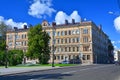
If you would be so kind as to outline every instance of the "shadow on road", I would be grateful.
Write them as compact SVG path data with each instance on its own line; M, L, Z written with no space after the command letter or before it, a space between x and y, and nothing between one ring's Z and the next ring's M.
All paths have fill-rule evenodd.
M37 75L39 74L34 75L36 74L33 74L29 75L31 74L27 75L28 74L24 75L14 75L4 76L0 76L0 80L45 80L43 79L47 80L45 79L49 80L53 80L54 78L54 80L63 79L64 76L72 76L72 74L64 74L58 73L55 73L51 74L41 74Z

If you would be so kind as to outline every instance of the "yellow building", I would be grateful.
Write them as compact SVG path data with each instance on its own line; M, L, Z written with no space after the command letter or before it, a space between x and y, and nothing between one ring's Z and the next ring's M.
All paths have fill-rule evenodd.
M73 59L79 58L80 59L82 63L105 63L107 60L107 55L108 37L102 30L101 26L97 26L91 21L86 21L75 23L75 21L76 20L72 19L72 23L68 23L67 19L66 21L65 19L65 24L58 25L57 26L55 22L50 25L49 24L47 21L43 21L41 25L42 25L43 29L44 30L49 34L51 38L49 44L51 50L50 57L51 55L49 62L52 63L53 59L53 52L54 54L54 62L57 63L61 63L61 62L66 60L69 61ZM6 44L9 46L9 49L21 49L26 52L28 47L27 44L28 40L27 35L28 29L25 25L24 28L25 29L20 29L14 28L16 29L7 32Z
M74 59L78 57L80 58L82 63L106 63L107 61L107 57L108 37L102 30L101 26L97 27L93 22L89 21L87 21L75 23L75 21L76 20L72 19L72 23L68 23L67 19L66 21L65 19L65 24L57 25L55 24L57 23L52 23L52 27L47 21L43 21L42 25L44 30L50 35L51 39L49 45L50 43L51 51L51 58L49 62L52 62L53 59L52 58L53 55L52 55L54 52L54 59L55 63L59 63L65 60L69 60ZM53 44L55 49L52 48Z

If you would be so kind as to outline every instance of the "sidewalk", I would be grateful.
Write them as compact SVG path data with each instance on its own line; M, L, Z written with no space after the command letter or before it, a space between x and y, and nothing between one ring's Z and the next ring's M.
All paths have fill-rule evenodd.
M45 70L58 68L60 67L56 67L46 66L42 67L38 66L40 67L16 67L4 68L0 68L0 77L2 75L6 75L19 73L28 72L41 70Z
M51 69L62 68L64 67L57 67L59 66L54 67L48 66L40 66L36 67L12 67L4 68L0 68L0 76L3 75L15 74L19 73L28 72L42 70L46 70ZM78 65L81 66L92 65L90 64L80 64L82 65ZM71 67L75 67L73 66L68 66Z

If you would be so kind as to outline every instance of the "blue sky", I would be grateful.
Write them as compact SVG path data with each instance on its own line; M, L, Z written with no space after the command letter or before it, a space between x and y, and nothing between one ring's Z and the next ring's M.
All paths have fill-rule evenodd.
M118 5L117 0L0 0L0 21L4 21L7 25L16 26L20 28L21 28L21 25L26 24L30 24L34 25L40 23L45 19L49 21L50 22L56 21L58 24L62 24L64 20L62 19L66 19L70 20L74 17L77 22L79 22L81 18L84 19L92 21L96 23L96 25L100 25L101 23L103 31L107 34L112 41L115 47L116 48L120 48L120 18L119 14L120 10Z

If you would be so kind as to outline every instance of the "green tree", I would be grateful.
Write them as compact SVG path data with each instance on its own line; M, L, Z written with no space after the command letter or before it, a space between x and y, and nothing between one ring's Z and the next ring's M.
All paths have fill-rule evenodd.
M22 64L23 58L23 51L21 50L9 50L7 55L8 55L7 59L8 57L8 61L10 66L14 66L20 64Z
M4 24L6 23L0 22L0 65L4 65L5 63L5 59L6 55L5 57L6 44L6 33L7 29L10 29L10 27L6 25Z
M6 31L9 29L11 29L11 27L6 25L4 22L0 22L0 37L1 35L3 40L4 39L6 38Z
M114 55L113 54L114 48L113 43L112 45L110 38L108 41L108 59L110 63L113 63L114 59Z
M49 52L50 54L49 44L49 40L50 38L48 34L44 31L42 31L42 26L39 24L34 27L32 27L29 29L28 36L28 54L27 52L29 58L30 57L32 59L38 59L39 61L39 63L44 64L48 63L49 57L50 59L50 55Z

